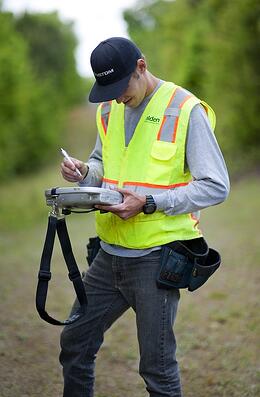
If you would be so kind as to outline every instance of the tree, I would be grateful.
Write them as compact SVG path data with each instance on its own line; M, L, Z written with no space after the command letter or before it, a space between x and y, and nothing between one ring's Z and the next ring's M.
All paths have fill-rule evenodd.
M143 50L148 60L149 69L163 79L170 80L189 89L196 95L208 101L217 112L217 134L223 150L232 164L233 169L258 163L260 159L260 140L258 114L260 106L259 88L260 52L260 4L255 0L231 0L227 3L220 0L182 0L168 1L159 0L151 2L140 2L135 11L125 10L124 17L128 25L129 35Z
M64 25L58 19L57 14L45 15L25 15L17 19L10 13L0 11L0 42L1 46L0 57L0 180L7 179L14 175L37 169L47 161L57 149L64 115L68 107L80 101L85 96L83 80L78 76L75 66L74 52L76 41L71 30L71 25Z
M73 29L73 23L68 23L61 22L56 12L45 14L32 14L26 13L16 19L16 27L26 41L29 47L29 53L33 70L36 76L40 81L44 80L50 81L54 91L59 94L59 100L69 106L79 102L84 98L85 92L85 86L83 80L77 73L74 53L75 53L77 42Z

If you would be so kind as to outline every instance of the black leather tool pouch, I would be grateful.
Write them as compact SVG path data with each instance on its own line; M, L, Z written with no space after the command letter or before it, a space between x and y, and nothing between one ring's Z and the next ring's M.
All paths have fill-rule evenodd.
M188 288L189 291L193 291L201 287L218 268L220 266L221 260L219 253L213 249L209 247L203 237L185 241L176 241L163 246L161 252L161 266L157 278L157 284L159 288Z

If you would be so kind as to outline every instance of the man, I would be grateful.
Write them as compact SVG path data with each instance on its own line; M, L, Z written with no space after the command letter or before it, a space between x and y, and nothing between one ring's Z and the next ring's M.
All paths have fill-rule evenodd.
M97 233L101 239L101 249L84 278L85 287L88 298L88 312L84 318L64 328L61 338L61 350L60 360L63 366L65 397L93 397L94 369L95 356L103 341L104 332L131 306L135 311L140 355L139 371L146 384L150 397L182 397L178 366L175 355L176 345L173 329L179 297L179 289L162 289L157 287L156 277L160 264L161 245L177 240L189 240L202 237L198 224L199 210L224 201L229 191L229 181L225 164L212 130L214 126L214 113L211 108L186 90L171 83L162 81L148 71L146 60L134 43L124 38L114 37L100 43L91 54L91 64L96 81L91 91L89 100L100 104L97 111L98 136L95 148L87 163L73 158L74 167L65 160L62 164L61 174L67 181L79 182L81 186L100 186L119 190L125 199L122 204L97 208L108 212L96 212ZM81 171L82 178L75 172L76 167Z

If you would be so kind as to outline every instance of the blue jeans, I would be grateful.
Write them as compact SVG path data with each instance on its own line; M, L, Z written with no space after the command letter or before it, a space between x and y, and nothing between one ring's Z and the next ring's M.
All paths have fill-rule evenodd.
M64 383L64 392L63 397L94 397L94 375L95 357L103 341L105 331L128 309L132 307L136 314L137 331L140 354L139 372L146 384L150 397L182 397L177 360L175 356L176 344L173 329L179 298L179 290L175 289L168 290L158 289L155 281L159 265L160 251L154 251L147 255L139 258L128 258L109 255L101 249L83 279L88 299L88 307L86 315L73 324L65 326L61 335L61 348L60 361L63 367ZM72 311L77 307L78 303L76 302Z

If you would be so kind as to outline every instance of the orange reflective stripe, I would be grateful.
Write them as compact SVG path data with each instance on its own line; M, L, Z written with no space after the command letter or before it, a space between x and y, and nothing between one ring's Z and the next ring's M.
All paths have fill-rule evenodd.
M190 182L176 183L178 184L165 185L153 184L149 183L135 182L125 182L124 181L123 186L128 185L133 186L137 186L150 187L166 189L178 187L187 185L191 182L189 181Z
M185 182L175 183L177 184L164 185L148 183L136 182L131 181L127 181L123 183L123 186L127 185L132 186L141 186L146 187L157 188L168 189L177 187L184 186L188 185L191 181ZM120 182L118 180L114 180L106 178L103 178L103 182L105 182L118 185L117 184Z
M109 119L110 118L111 108L112 101L107 102L103 102L101 106L101 121L104 132L105 136L106 135ZM107 108L110 110L108 112L104 112L104 109Z
M185 102L190 98L194 96L195 95L190 94L192 95L188 95L187 98L186 96L179 106L179 108L182 108Z
M176 136L178 125L179 120L179 116L177 116L175 122L173 134L173 137L172 142L174 143L176 140ZM184 98L184 100L180 103L179 108L180 109L182 108L186 101L192 97L194 96L192 95L188 95L188 96Z
M194 228L198 228L197 227L199 223L199 219L195 217L196 216L192 213L190 213L190 216L193 221L195 221L194 225L193 226Z
M101 116L101 121L103 128L105 136L106 135L107 129L107 125L106 124L103 116Z
M161 134L162 129L164 124L166 120L166 116L164 115L160 128L157 136L157 140L160 140Z
M159 131L157 136L157 140L160 140L161 136L161 132L167 116L164 115ZM177 87L174 91L169 101L166 110L169 107L173 100L179 88Z
M208 110L207 105L206 107L203 103L202 105L203 107L207 115L208 115Z
M103 178L102 181L105 182L113 184L118 184L118 182L119 181L106 178Z

